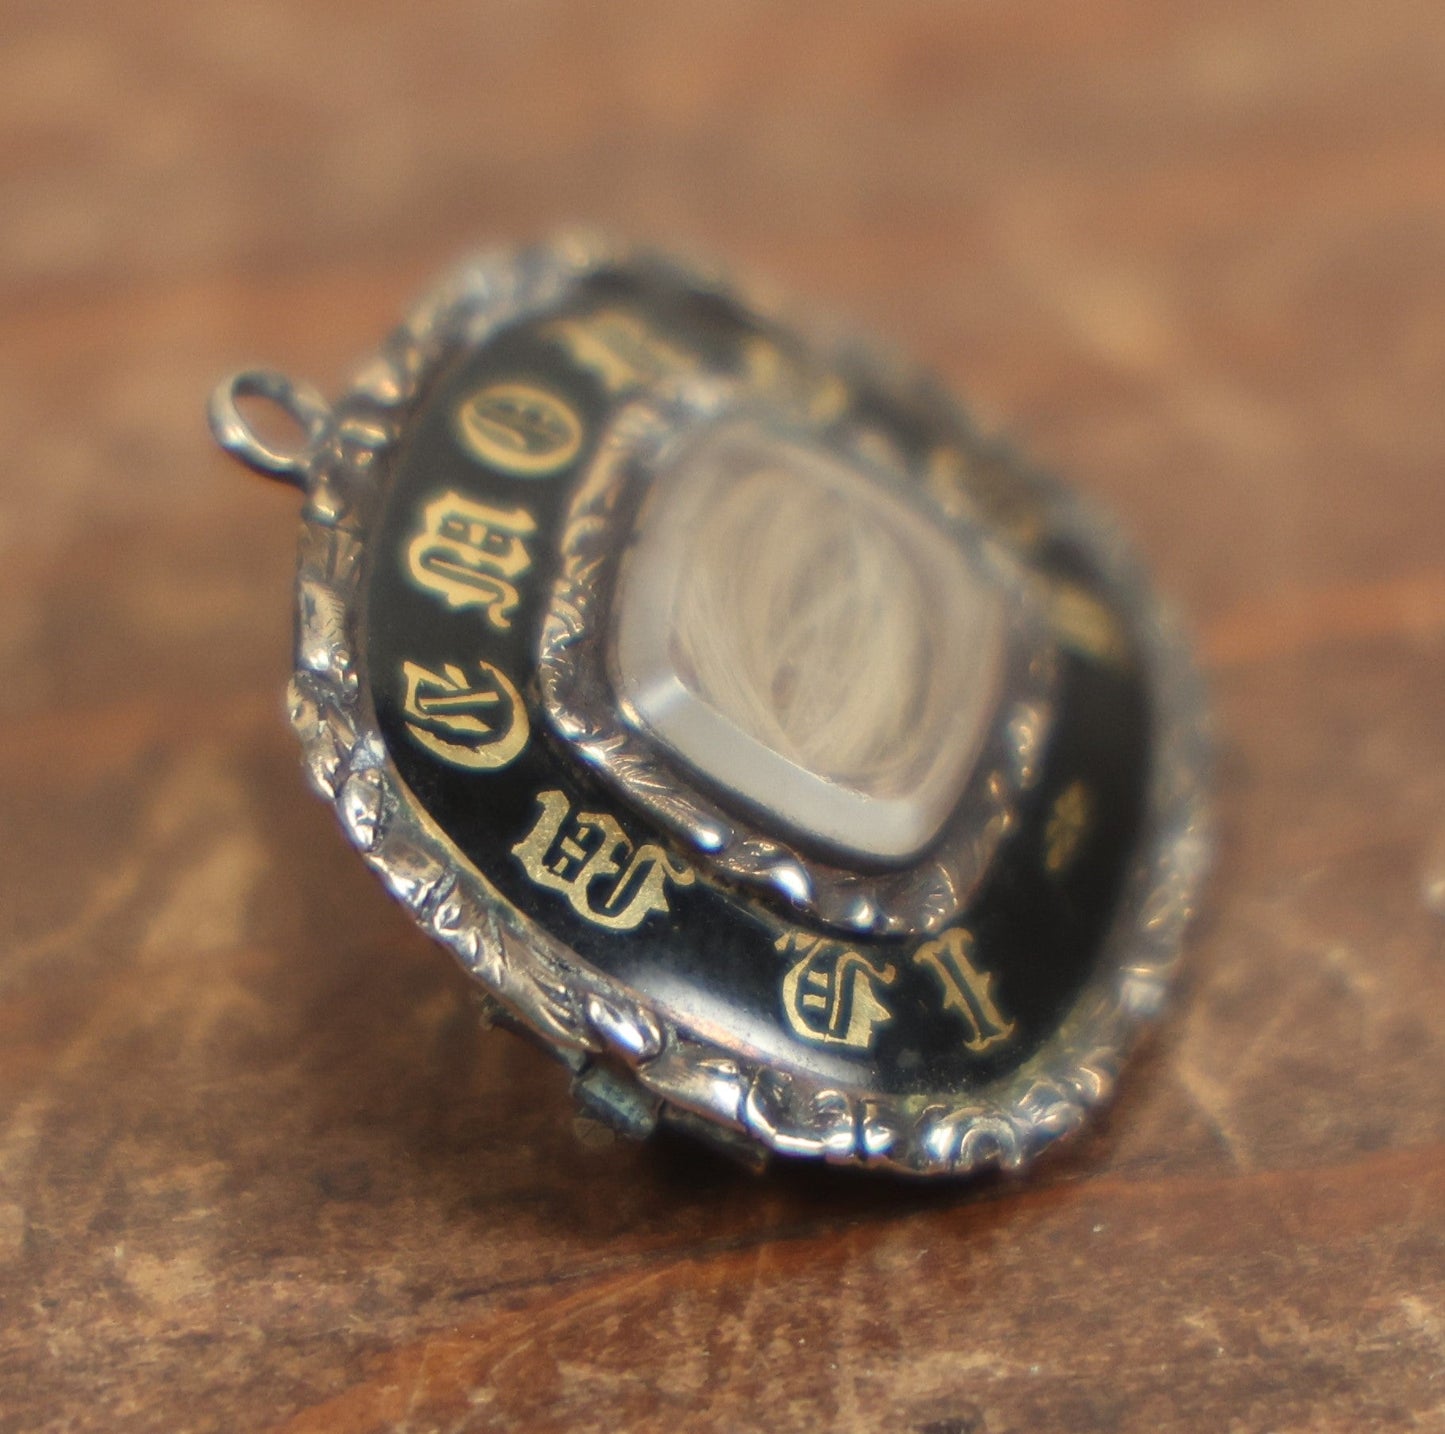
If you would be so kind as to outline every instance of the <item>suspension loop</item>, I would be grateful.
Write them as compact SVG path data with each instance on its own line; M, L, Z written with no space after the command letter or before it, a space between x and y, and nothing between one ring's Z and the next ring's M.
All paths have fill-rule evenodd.
M317 446L331 424L331 409L322 396L307 384L295 382L276 370L253 369L238 372L221 381L211 395L208 412L210 428L221 447L261 474L306 490L310 480L310 462ZM265 399L281 410L304 434L304 440L289 449L261 439L238 408L240 399Z

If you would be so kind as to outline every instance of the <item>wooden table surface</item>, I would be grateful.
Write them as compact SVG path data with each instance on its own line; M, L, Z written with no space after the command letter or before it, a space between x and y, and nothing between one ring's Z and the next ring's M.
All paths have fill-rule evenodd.
M916 1433L1445 1430L1445 14L1433 0L1238 0L1189 6L1134 0L493 3L5 3L0 18L0 1430L880 1430ZM1221 858L1180 1001L1128 1074L1109 1117L1022 1182L931 1189L805 1170L756 1179L687 1148L577 1143L563 1073L514 1037L478 1030L462 975L395 909L305 788L280 697L288 667L295 495L248 478L213 451L201 415L210 383L230 367L265 359L332 390L432 272L474 243L529 237L576 218L719 256L875 330L939 367L984 419L1116 509L1201 638L1222 728Z

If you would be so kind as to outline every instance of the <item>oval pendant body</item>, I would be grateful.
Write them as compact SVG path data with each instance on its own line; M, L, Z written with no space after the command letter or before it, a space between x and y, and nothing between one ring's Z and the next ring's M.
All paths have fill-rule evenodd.
M588 1106L628 1130L672 1122L742 1151L768 1149L932 1174L1020 1163L1105 1095L1136 1020L1158 1006L1205 859L1200 706L1190 666L1118 540L1067 493L981 441L931 383L848 344L812 339L716 280L663 259L569 241L468 266L437 289L336 406L298 461L307 493L293 715L315 777L353 840L425 927L455 952L506 1015L565 1059Z

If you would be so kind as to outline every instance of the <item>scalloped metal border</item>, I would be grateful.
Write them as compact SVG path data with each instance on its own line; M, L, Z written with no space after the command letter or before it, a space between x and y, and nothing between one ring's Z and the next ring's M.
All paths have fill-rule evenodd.
M442 278L357 376L303 456L306 492L297 575L296 670L290 686L291 716L313 784L333 804L346 834L390 891L501 1005L578 1070L596 1055L624 1064L648 1099L696 1129L695 1116L782 1153L922 1175L1019 1168L1044 1146L1075 1129L1108 1096L1136 1028L1160 1009L1212 853L1205 786L1211 745L1202 686L1181 636L1114 527L1055 481L1009 462L1055 533L1065 533L1088 548L1136 623L1151 676L1156 756L1142 839L1101 964L1055 1035L1016 1072L978 1091L921 1097L845 1088L815 1073L747 1060L694 1034L582 960L507 903L413 802L384 748L361 666L364 540L388 479L388 461L428 375L514 318L554 302L596 266L638 258L667 264L695 285L739 298L755 310L799 327L784 306L705 271L578 233L533 248L479 256ZM940 401L927 375L888 358L887 372ZM844 352L863 352L829 332L823 345Z

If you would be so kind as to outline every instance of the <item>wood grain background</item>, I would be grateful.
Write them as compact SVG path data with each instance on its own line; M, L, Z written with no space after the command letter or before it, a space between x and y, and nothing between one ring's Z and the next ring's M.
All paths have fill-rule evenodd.
M1050 0L557 3L4 3L0 36L0 1430L882 1430L912 1433L1445 1430L1445 11L1403 0ZM577 218L722 257L872 328L939 367L991 425L1116 508L1201 636L1224 734L1222 859L1181 1002L1130 1072L1110 1117L1023 1183L926 1190L798 1170L755 1181L687 1148L577 1144L561 1072L513 1038L478 1031L462 977L391 905L305 789L283 719L295 497L247 478L211 450L201 409L220 372L263 359L332 389L434 269L475 243L528 237Z

